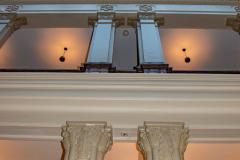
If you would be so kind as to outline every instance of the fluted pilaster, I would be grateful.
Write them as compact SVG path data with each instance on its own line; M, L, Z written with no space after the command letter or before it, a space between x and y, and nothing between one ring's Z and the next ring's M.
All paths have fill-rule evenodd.
M184 128L184 123L163 123L149 122L145 122L143 127L139 127L138 134L138 145L139 151L141 151L145 156L147 160L184 160L184 153L186 149L187 145L188 133L188 129Z
M65 150L65 155L64 160L75 160L79 159L92 160L102 160L105 154L111 149L112 143L112 128L107 126L105 122L67 122L67 126L63 126L62 129L63 130L62 135L64 138L63 142Z

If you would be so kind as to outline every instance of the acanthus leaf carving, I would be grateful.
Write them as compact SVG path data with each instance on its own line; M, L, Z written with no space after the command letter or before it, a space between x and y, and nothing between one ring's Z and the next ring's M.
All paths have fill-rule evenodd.
M184 124L182 123L164 123L148 122L150 123L145 123L145 127L139 127L138 144L140 152L141 150L145 156L146 158L146 151L156 150L157 148L159 159L174 160L178 160L178 156L182 160L184 159L183 156L187 146L188 133L188 129L184 128ZM149 142L151 147L146 147L147 142ZM153 155L156 155L156 153L151 152Z
M69 122L66 127L64 126L62 127L63 133L62 131L62 135L64 138L63 142L65 150L69 150L70 147L69 156L63 160L68 160L69 157L71 157L73 160L73 156L75 160L82 159L89 160L91 156L93 147L99 148L100 144L102 148L109 149L111 146L112 142L112 138L111 129L109 132L109 128L105 127L105 123L100 123L100 125L96 125L89 126L88 123L83 122L77 123L73 122ZM104 136L108 138L105 138L105 140L107 142L101 143ZM106 133L108 134L106 136L105 132ZM107 146L102 146L105 145Z

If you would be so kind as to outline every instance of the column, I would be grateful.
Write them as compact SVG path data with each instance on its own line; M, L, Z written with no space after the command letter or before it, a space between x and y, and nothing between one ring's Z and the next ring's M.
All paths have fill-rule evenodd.
M188 129L184 128L184 123L167 123L149 122L145 122L143 127L139 127L138 132L138 145L139 151L140 151L144 154L146 159L149 160L184 160L184 153L186 149L187 145L188 133Z
M113 49L114 41L115 29L120 26L124 24L124 19L115 19L115 13L113 12L98 12L98 19L89 19L89 25L92 25L94 29L90 47L88 55L87 63L84 64L84 67L81 67L81 71L84 72L114 72L116 68L112 66Z
M17 17L17 14L15 13L0 13L0 50L1 48L14 31L18 30L22 25L27 25L27 21L26 18L22 17Z
M164 18L156 18L156 14L151 12L139 12L138 15L138 19L128 19L128 25L130 25L136 29L138 45L138 64L140 64L136 67L137 71L137 72L144 73L163 73L170 72L171 70L165 62L162 47L158 29L158 27L164 25Z
M64 150L65 148L65 155L64 160L74 160L78 159L91 160L103 160L104 155L110 150L113 142L112 139L112 128L107 126L106 122L67 122L67 125L62 127L63 133L62 131Z
M227 21L226 26L232 27L233 30L239 33L240 36L240 13L238 13L236 17L237 18L228 18Z

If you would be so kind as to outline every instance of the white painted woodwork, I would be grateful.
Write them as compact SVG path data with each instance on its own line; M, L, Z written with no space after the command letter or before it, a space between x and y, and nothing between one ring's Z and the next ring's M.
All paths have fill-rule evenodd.
M143 57L142 60L142 62L140 60L140 63L146 63L152 62L159 63L165 63L161 42L158 30L158 26L155 21L155 14L146 15L144 15L148 13L138 13L139 18L140 32L137 32L139 38L140 42L138 42L138 46L142 53L139 53L139 57Z
M7 24L8 24L10 20L6 21L7 20L0 20L0 50L2 47L10 36L11 36L12 32L11 31L11 27L8 27Z
M240 110L239 106L240 102L240 75L225 75L165 74L152 74L148 75L140 74L94 74L62 73L0 73L0 138L5 139L28 140L49 140L60 141L61 126L67 121L92 121L93 119L97 121L107 121L109 126L113 126L113 140L116 142L136 142L137 128L145 121L178 122L185 122L185 126L189 128L189 143L222 142L240 142ZM122 137L120 132L128 132L129 137Z
M114 13L103 13L99 12L98 15L98 20L91 20L94 22L92 22L94 27L91 45L90 48L87 62L99 62L112 63L113 51L114 42L115 28L115 23L119 23L116 21L114 21Z
M161 4L154 4L151 11L156 13L157 17L164 17L167 23L161 27L166 28L188 28L221 29L232 29L226 26L226 22L227 18L235 18L237 14L234 5L194 5L191 1L192 5ZM22 4L24 5L20 5L18 11L13 11L19 15L17 16L25 16L28 20L28 25L23 27L30 28L85 28L89 27L87 21L88 21L88 17L97 16L97 12L100 12L101 5L97 4L54 4L56 5L48 4L32 4L26 5ZM117 17L122 17L126 19L129 17L136 17L136 13L140 11L139 9L141 5L137 4L113 4L113 10L109 10L115 13ZM0 13L10 13L4 10L9 6L5 5L0 5ZM130 26L124 25L125 28L130 28Z

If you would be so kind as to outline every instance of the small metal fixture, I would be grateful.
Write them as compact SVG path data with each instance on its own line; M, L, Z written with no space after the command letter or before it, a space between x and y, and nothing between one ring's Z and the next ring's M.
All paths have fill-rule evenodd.
M64 53L63 56L62 56L58 59L62 62L66 61L65 60L65 56L64 58L65 53L67 50L66 46L64 49Z
M128 36L129 35L129 31L128 30L124 30L123 33L124 36Z
M184 47L182 50L185 54L185 62L188 63L191 61L190 57L187 57L186 53L186 49Z
M128 133L126 132L121 132L121 136L124 137L128 137Z

